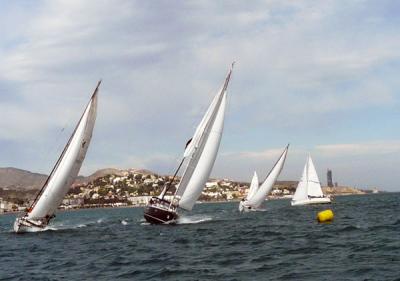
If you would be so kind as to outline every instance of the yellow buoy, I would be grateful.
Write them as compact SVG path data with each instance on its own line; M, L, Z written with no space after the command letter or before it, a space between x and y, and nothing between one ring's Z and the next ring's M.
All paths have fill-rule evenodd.
M329 209L327 210L322 211L317 214L317 220L320 222L328 222L333 220L334 219L334 215L332 211L332 210Z

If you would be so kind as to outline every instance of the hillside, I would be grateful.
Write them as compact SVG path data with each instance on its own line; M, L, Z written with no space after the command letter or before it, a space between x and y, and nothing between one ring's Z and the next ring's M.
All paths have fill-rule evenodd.
M35 173L17 168L9 167L0 168L0 188L4 190L27 191L36 190L40 189L46 180L48 176L40 173ZM89 176L78 176L74 184L81 184L91 182L99 178L103 177L107 175L124 176L128 175L129 173L154 174L153 172L143 169L135 169L123 170L112 168L106 168L97 171Z
M146 196L151 196L159 194L166 183L170 181L172 177L167 175L158 175L150 171L141 169L131 169L123 170L112 168L108 168L99 170L87 177L79 176L71 188L65 199L79 199L83 202L98 203L100 204L108 201L117 202L126 202L135 197ZM42 174L34 173L14 168L0 168L0 197L6 200L24 205L33 199L38 190L45 181L47 176ZM248 190L249 183L232 181L228 179L209 179L199 200L206 201L222 201L239 199L244 197ZM295 192L298 182L296 181L277 181L271 197L289 196ZM333 188L323 187L324 193L334 195L364 194L366 193L356 188L342 186ZM175 188L179 181L179 177L175 177L171 187L167 194L173 195Z
M4 168L0 168L0 188L5 189L10 189L20 191L36 190L40 188L46 180L47 176L43 174L35 173L20 169L9 167Z

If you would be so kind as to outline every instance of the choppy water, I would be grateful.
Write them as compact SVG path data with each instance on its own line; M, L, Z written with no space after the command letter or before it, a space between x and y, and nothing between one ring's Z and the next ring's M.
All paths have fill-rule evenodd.
M400 280L400 193L359 196L338 197L331 207L336 215L333 224L318 224L315 219L317 212L327 206L290 207L288 200L278 200L267 202L266 211L239 214L237 210L238 203L200 204L189 214L184 215L179 225L154 226L144 223L141 208L83 210L61 212L53 222L51 229L43 232L18 235L11 232L11 226L15 216L11 215L0 216L0 280L7 280L291 280Z

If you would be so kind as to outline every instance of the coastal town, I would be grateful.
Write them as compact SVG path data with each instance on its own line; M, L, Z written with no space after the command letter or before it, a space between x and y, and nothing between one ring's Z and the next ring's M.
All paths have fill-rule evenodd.
M159 175L146 170L137 170L133 169L123 170L114 169L110 170L105 169L104 171L100 171L89 177L77 180L71 187L60 208L67 209L105 207L114 207L143 206L147 204L151 197L159 195L165 185L171 185L166 194L166 199L170 199L174 193L180 178L167 175ZM210 179L205 185L205 187L199 199L202 202L216 202L237 201L243 198L247 195L250 183L246 182L239 182L226 179ZM0 213L7 212L24 211L32 202L38 190L30 190L25 192L6 189L0 187ZM291 198L295 191L298 181L278 181L268 197L268 199L280 199ZM370 191L361 190L356 188L339 186L330 186L323 187L324 193L328 195L341 195L364 194Z

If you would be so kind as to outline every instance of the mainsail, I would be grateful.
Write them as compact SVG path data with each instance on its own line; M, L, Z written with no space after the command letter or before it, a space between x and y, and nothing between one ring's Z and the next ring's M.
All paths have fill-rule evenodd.
M250 185L249 191L247 196L247 200L248 200L254 196L257 191L259 187L259 181L258 176L256 172L255 171Z
M39 219L53 216L68 190L75 179L81 167L91 140L93 130L96 117L97 105L97 94L101 81L99 81L95 90L82 116L56 164L33 204L29 209L27 216L28 219Z
M187 210L191 210L201 193L210 174L216 158L222 134L224 122L224 117L226 105L226 93L232 72L233 63L228 73L223 86L213 100L206 113L196 130L191 142L188 144L184 153L184 159L187 159L187 165L175 194L175 198L179 201L178 206Z
M276 163L269 173L266 178L257 191L252 197L247 200L247 205L254 207L252 208L257 208L260 206L272 189L277 179L283 168L287 154L289 146L289 144L284 150Z

